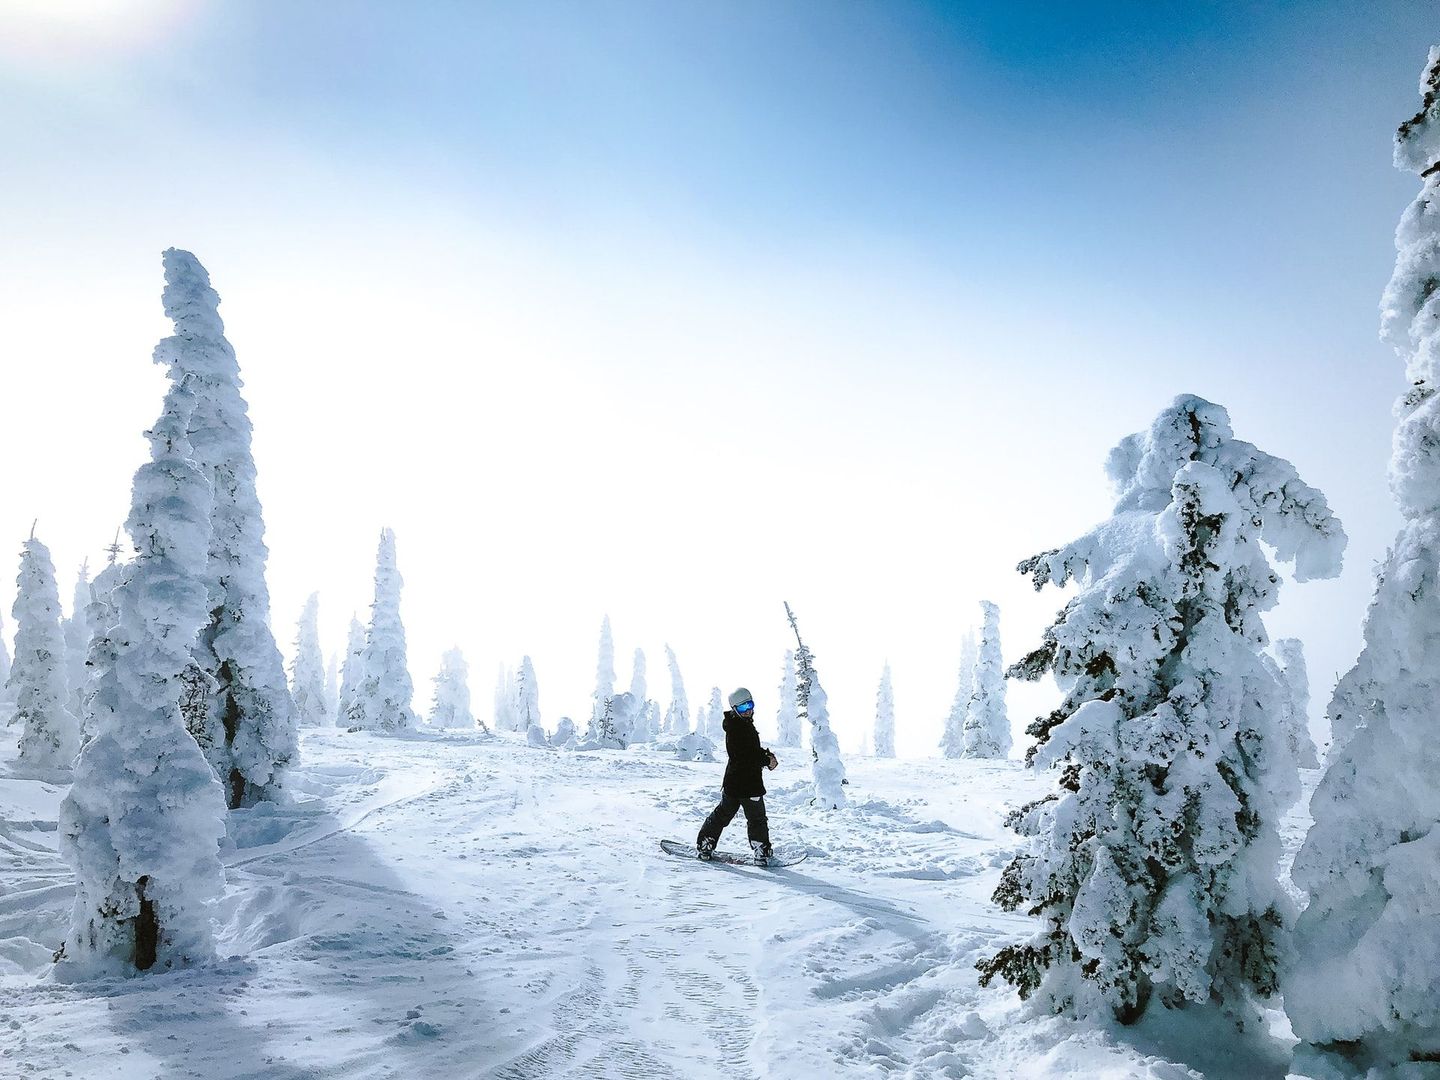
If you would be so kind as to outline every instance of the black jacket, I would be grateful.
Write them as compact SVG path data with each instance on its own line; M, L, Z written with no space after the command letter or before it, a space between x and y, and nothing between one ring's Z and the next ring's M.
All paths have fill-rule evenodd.
M723 781L723 793L740 798L763 796L766 790L763 781L763 772L769 761L770 751L762 746L752 719L743 717L731 710L724 713L723 721L728 759Z

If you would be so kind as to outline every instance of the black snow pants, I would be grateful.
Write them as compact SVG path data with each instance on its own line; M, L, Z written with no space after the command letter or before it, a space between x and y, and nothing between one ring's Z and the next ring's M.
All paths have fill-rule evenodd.
M768 853L770 846L768 819L763 797L743 798L723 791L721 801L705 820L696 839L709 837L718 845L721 834L733 819L738 810L743 809L746 820L748 838L752 843L760 842Z

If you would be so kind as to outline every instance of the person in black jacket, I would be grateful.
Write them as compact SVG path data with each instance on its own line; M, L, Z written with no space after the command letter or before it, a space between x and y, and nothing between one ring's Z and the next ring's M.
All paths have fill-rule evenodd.
M729 695L730 709L724 714L723 723L728 761L723 780L721 801L705 820L697 838L697 853L700 859L710 859L722 832L742 808L746 819L748 837L757 865L766 865L772 854L764 798L763 770L777 768L778 760L770 750L762 746L754 722L754 700L748 689L740 688Z

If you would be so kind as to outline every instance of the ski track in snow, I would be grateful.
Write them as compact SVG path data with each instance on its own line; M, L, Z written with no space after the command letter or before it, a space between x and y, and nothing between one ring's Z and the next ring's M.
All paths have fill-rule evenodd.
M776 845L804 844L811 856L797 867L768 869L689 863L658 851L658 838L690 840L717 797L722 765L680 762L646 751L571 753L528 748L509 737L397 738L308 730L291 804L234 813L226 858L229 891L216 911L223 960L207 967L137 979L67 985L48 980L49 955L64 933L72 890L69 870L56 854L55 812L65 788L0 777L0 1074L43 1077L385 1077L606 1078L919 1077L1096 1075L1173 1077L1198 1075L1165 1055L1163 1030L1148 1043L1050 1018L1026 1020L1012 993L977 987L973 960L1031 927L1031 920L998 912L988 898L1017 841L999 824L1007 808L1049 790L1048 777L1031 775L1014 763L850 760L852 808L827 815L810 807L806 767L788 764L770 776L769 813ZM1304 830L1303 808L1284 823L1289 848ZM732 847L744 839L743 819L725 833ZM1229 1075L1225 1059L1206 1075Z

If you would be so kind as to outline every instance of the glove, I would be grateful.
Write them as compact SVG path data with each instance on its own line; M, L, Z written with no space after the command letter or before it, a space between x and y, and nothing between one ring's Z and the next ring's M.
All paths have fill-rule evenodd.
M778 760L773 752L767 750L768 759L767 768L772 771L778 767Z

